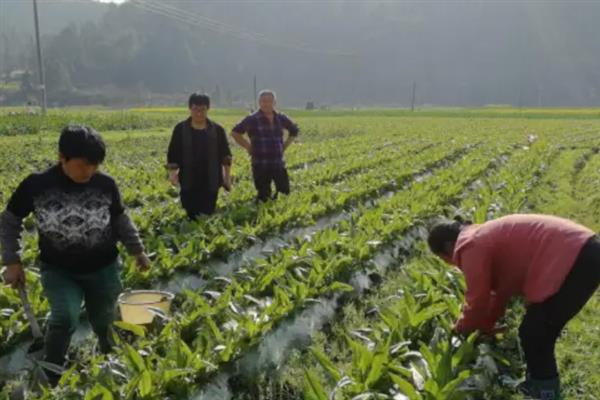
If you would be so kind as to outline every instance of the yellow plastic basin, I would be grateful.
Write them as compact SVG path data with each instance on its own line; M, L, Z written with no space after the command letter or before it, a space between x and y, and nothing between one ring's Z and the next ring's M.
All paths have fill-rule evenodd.
M118 299L119 306L122 320L125 322L139 325L150 324L156 315L148 308L157 308L169 316L171 303L174 297L174 294L162 291L144 290L134 290L121 293Z

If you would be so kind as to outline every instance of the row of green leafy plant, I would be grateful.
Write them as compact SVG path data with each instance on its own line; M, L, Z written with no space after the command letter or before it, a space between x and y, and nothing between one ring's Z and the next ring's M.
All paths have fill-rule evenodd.
M509 313L506 318L512 328L502 340L491 348L488 340L476 345L479 339L475 334L464 341L452 334L451 323L458 317L465 281L453 270L428 256L420 256L384 278L384 285L367 298L346 306L343 320L336 324L331 333L322 337L311 350L313 362L307 364L304 358L301 364L305 370L304 395L308 399L362 398L427 399L506 398L513 396L512 389L498 385L498 365L505 370L507 382L515 382L522 370L518 354L515 313ZM524 211L540 200L547 204L550 198L557 208L563 203L563 193L574 193L567 184L582 168L594 146L594 140L585 142L584 150L564 151L559 144L537 143L512 155L505 166L488 178L478 182L473 193L467 194L456 208L451 207L449 213L461 213L479 222L506 214ZM568 203L565 209L533 207L536 212L569 211ZM550 192L547 185L551 183L561 187ZM297 371L293 370L287 376L297 376Z
M163 327L160 333L149 340L139 338L135 357L126 343L119 354L122 375L128 376L129 385L123 386L118 375L101 373L95 366L108 360L94 359L85 367L76 364L64 378L61 396L80 395L91 385L97 386L100 382L117 397L164 398L172 388L161 374L171 370L168 377L177 370L192 380L187 387L180 382L175 388L188 391L213 369L213 365L228 361L258 340L277 321L304 304L306 300L336 290L344 290L348 287L335 281L338 276L349 273L353 264L368 260L378 246L409 226L412 212L415 218L438 207L440 200L459 195L463 186L483 172L489 165L489 159L497 152L494 146L493 150L479 151L468 155L454 166L420 182L415 182L410 189L383 200L373 209L359 211L356 220L340 224L336 229L327 229L313 236L310 242L301 241L293 248L283 250L268 260L242 270L225 283L220 279L211 280L208 287L216 286L220 290L205 290L203 295L186 294L187 300L181 307L181 313ZM193 366L173 363L180 359L169 353L178 339L193 352ZM406 207L413 208L414 202L421 203L408 213L404 211L386 225L379 217L383 213L393 213ZM145 369L135 360L139 356L144 361ZM168 380L184 379L179 374ZM457 184L443 186L450 179ZM140 356L138 352L143 349L146 357ZM148 391L148 379L152 383ZM182 396L181 392L170 395ZM382 237L379 241L372 239Z
M187 267L191 264L198 264L212 256L216 252L211 250L217 244L228 246L227 250L231 251L242 247L248 243L248 238L254 237L260 225L247 227L254 230L250 234L235 228L239 222L232 219L232 215L225 213L218 217L196 223L174 223L176 230L164 229L164 233L157 236L145 235L144 239L148 247L156 253L157 259L155 264L161 266L162 269L155 268L151 276L133 275L138 283L142 280L149 280L170 272L177 267ZM388 174L382 174L375 169L364 176L359 175L363 181L357 180L346 186L361 188L357 191L347 193L344 198L337 196L335 189L318 188L323 193L327 193L330 200L326 202L321 201L318 207L309 207L319 192L305 195L309 192L299 192L291 196L283 205L279 204L279 209L288 209L288 214L304 216L306 223L311 223L311 212L315 215L322 215L355 201L357 197L376 192L380 188L385 185L390 189L389 182L393 182L392 178L400 176L404 179L411 175L407 171L397 168L403 166L404 162L400 158L391 164L394 168L389 169ZM428 162L434 162L444 156L457 145L462 142L455 141L455 145L446 149L433 152L419 153L418 162L414 164L415 169L419 169ZM262 227L263 232L274 231L273 222L267 219L272 215L276 216L281 228L286 224L285 215L282 211L269 213L264 213L266 224ZM33 260L36 256L35 247L36 241L35 236L29 236L26 245L25 260ZM152 213L159 212L162 218L159 222L170 221L177 221L181 212L177 207L171 219L163 210L151 210ZM305 205L289 209L289 203L295 198L304 199ZM184 236L187 245L182 247L181 251L174 254L167 244L175 242L174 246L178 251ZM45 315L47 309L43 307L39 310L39 315ZM133 278L126 281L129 285L136 282ZM26 329L26 325L21 325L21 332ZM355 193L356 197L351 197L349 193ZM12 305L18 308L19 302ZM147 210L144 217L149 218ZM369 182L366 186L360 182ZM35 278L31 284L36 285ZM140 226L144 233L144 225ZM352 163L352 169L357 166ZM206 243L207 238L212 241ZM45 307L44 302L39 303ZM9 344L8 340L4 342ZM234 240L237 235L238 239Z
M532 212L555 214L569 218L588 226L596 231L600 230L600 222L597 205L599 197L598 190L600 182L600 157L597 152L599 141L596 137L585 145L572 147L566 145L561 156L548 168L547 178L533 194L531 208ZM596 331L593 327L598 326L600 305L596 295L567 326L556 346L557 358L561 375L562 394L565 399L592 399L600 390L597 371L600 366L597 351L600 342Z
M105 135L108 151L105 169L114 176L122 187L136 189L125 193L125 200L136 200L141 190L145 189L142 193L160 196L164 199L170 197L164 167L166 152L170 136L170 130L158 131L115 132ZM403 135L394 137L393 133L382 132L380 144L373 147L372 137L364 131L348 126L347 134L342 138L335 138L336 130L331 131L332 127L325 125L314 128L314 133L303 133L298 144L290 149L286 156L289 169L297 169L330 159L358 155L357 150L369 145L374 152L389 143L391 145L417 135L407 130L403 130ZM0 178L3 190L0 194L0 205L4 205L8 198L6 197L27 174L44 169L57 161L57 134L47 134L34 137L0 137L0 170L5 171ZM246 180L251 176L247 155L232 145L235 160L234 173L238 179ZM157 186L155 182L163 184ZM148 187L150 181L152 186Z
M419 255L398 269L392 269L384 278L382 287L376 287L371 295L345 306L341 320L325 335L317 335L316 343L311 349L312 363L302 363L305 369L304 394L306 399L363 398L437 399L465 399L471 396L507 396L507 391L492 384L497 381L497 362L512 371L519 371L517 363L494 350L486 341L482 342L477 335L461 338L452 333L452 325L460 313L464 281L458 272L427 255ZM537 143L531 148L520 149L498 162L503 164L489 176L476 182L456 206L449 206L450 213L459 212L480 221L506 213L520 211L525 203L521 200L554 153L554 148L546 143ZM516 350L515 334L511 331L509 340L502 343L506 350ZM487 195L492 187L496 190L493 204ZM422 253L426 246L423 242L418 253ZM287 375L298 376L295 370Z
M181 114L176 113L166 114L147 112L143 113L123 111L99 110L80 110L74 111L58 110L50 110L47 116L15 111L3 114L0 118L0 136L9 135L18 135L39 134L46 131L59 131L67 124L76 122L88 124L101 131L118 130L148 129L152 128L170 126L182 119Z
M23 321L19 321L19 313L11 314L11 323L15 323L17 329L4 329L5 332L22 332L26 330L27 326ZM35 247L35 242L30 242L25 255L25 259L32 259L36 256ZM200 260L207 255L205 248L196 248L197 251L191 252L193 257L198 257ZM39 302L40 306L38 315L43 316L46 311L46 305L41 298ZM13 310L18 308L16 298L8 296L10 300L6 303L13 306ZM165 259L169 261L171 256L169 252L165 251L163 254ZM161 249L160 244L163 242L164 238L158 241L158 248ZM218 242L218 237L224 237L222 236L214 235ZM10 343L10 340L5 340L4 343ZM6 312L8 313L10 307L4 307L7 308ZM190 240L190 242L197 242L196 240ZM219 222L218 226L224 225ZM37 287L33 289L39 291ZM233 224L230 224L233 228ZM205 231L207 229L201 229ZM34 283L35 285L35 278Z
M128 286L143 281L149 281L172 272L174 268L182 266L198 265L213 254L212 248L218 243L229 246L229 250L240 248L249 242L248 237L254 237L256 231L247 233L236 228L236 221L232 220L232 215L225 213L208 221L202 221L198 223L173 223L171 229L167 228L161 229L161 234L156 236L145 234L144 239L147 246L156 256L155 266L150 275L135 274L135 269L129 268L134 277L125 279ZM37 238L33 235L26 236L24 259L28 264L32 264L37 255L36 246ZM4 338L5 345L10 346L12 337L17 336L28 328L17 318L23 315L17 314L12 320L15 325L15 329L10 329L5 326L4 331L15 334ZM158 222L166 225L168 221L179 221L181 212L178 206L170 216L163 210L148 210L153 213L158 212L161 218ZM16 310L20 309L18 297L10 296L4 305L6 312L10 309ZM47 311L47 304L41 300L39 309L34 302L34 309L40 317L45 315ZM384 184L385 180L374 180L372 172L368 177L371 181L371 187ZM39 283L33 273L28 285L36 290ZM344 203L329 202L329 209L319 210L322 214L338 204L340 208ZM297 206L296 215L307 212L307 205L301 208ZM177 254L167 246L171 243L178 250ZM144 230L143 221L138 221L138 225ZM425 160L421 164L426 163L425 154L418 159ZM304 196L305 201L310 202L312 198ZM265 220L272 214L265 213ZM264 229L271 229L273 222ZM151 218L146 210L145 218ZM393 169L391 173L396 174L398 170ZM301 195L295 194L291 197L298 197ZM308 207L309 211L317 211ZM420 164L415 163L415 169ZM210 238L211 242L205 242ZM238 239L234 240L237 234ZM334 193L329 194L333 197Z
M168 185L164 176L161 161L156 149L166 146L167 136L158 138L137 133L133 137L121 135L115 138L110 138L109 146L114 147L116 153L108 164L109 171L114 172L119 181L129 183L122 186L125 199L134 197L142 190L150 193L139 213L133 212L139 225L144 226L147 218L154 224L175 225L184 218L178 204L174 202L170 207L171 213L167 213L159 204L160 195ZM7 145L1 151L6 153L2 161L7 169L12 168L14 173L1 175L3 194L8 195L17 182L32 170L42 168L41 164L48 165L55 143L55 138L44 140L42 146L35 140L27 138L9 139ZM354 160L359 152L368 141L357 134L343 141L337 139L334 143L320 142L322 150L321 154L333 162L340 160ZM26 235L24 258L27 264L33 264L37 256L36 235ZM314 159L315 151L299 151L299 156L292 154L292 166L304 164ZM4 308L20 309L19 302L14 296L7 296L10 300L5 301ZM383 145L389 145L392 153L398 140L384 141ZM19 321L17 333L28 329L24 321ZM38 315L45 315L47 310L44 302L40 301L41 307ZM34 292L38 284L37 280L33 274L30 283ZM25 221L28 229L33 228L33 217ZM10 345L10 338L3 337L4 346ZM312 182L318 180L306 174L305 178ZM346 151L340 151L339 143L345 144ZM313 168L306 171L314 171L316 175L322 168ZM22 146L20 157L8 154L19 155L19 145ZM225 226L220 232L227 235ZM235 229L230 222L227 226ZM149 197L155 195L155 200Z

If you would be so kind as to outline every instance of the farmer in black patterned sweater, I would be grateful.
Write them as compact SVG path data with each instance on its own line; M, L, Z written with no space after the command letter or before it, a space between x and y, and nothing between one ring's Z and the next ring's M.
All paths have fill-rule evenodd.
M3 264L7 266L4 275L5 282L16 288L25 284L25 274L20 255L20 240L23 229L23 219L31 213L35 215L39 240L41 280L45 296L49 299L50 313L45 339L45 361L63 366L71 337L77 327L82 301L85 305L92 328L98 337L100 350L106 353L112 348L110 330L114 317L116 299L122 288L119 275L120 266L116 241L121 240L128 252L135 256L138 268L145 270L149 268L149 262L135 226L125 212L118 187L110 176L97 170L105 157L105 145L100 135L94 129L84 126L69 126L62 131L59 141L59 163L45 171L32 174L22 181L12 195L5 210L0 217L0 244ZM60 376L48 371L49 382L55 386Z

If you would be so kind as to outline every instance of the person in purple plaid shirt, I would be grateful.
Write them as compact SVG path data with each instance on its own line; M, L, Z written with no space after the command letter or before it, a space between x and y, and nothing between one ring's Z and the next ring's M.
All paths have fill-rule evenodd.
M270 90L264 90L259 93L259 110L245 118L233 128L232 137L238 144L247 150L252 160L252 169L254 182L257 192L257 200L263 202L271 198L276 198L278 193L289 194L290 190L289 178L285 165L284 152L299 134L298 126L284 114L277 112L274 108L276 101L276 94ZM272 190L270 185L275 182L276 193L271 197ZM288 137L284 140L284 130L288 130ZM249 142L243 135L248 133Z

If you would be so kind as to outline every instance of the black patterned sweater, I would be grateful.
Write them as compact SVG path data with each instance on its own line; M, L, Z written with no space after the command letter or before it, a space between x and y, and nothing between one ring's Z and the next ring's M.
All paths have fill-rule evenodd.
M20 262L20 239L23 229L22 220L33 212L39 237L40 259L42 263L67 269L77 273L93 272L114 262L118 258L117 241L121 240L131 254L139 254L144 250L136 228L125 212L119 190L113 178L106 174L97 171L87 183L75 183L64 173L61 165L56 165L43 172L32 174L22 181L10 198L5 211L0 218L0 241L3 263L8 265Z

